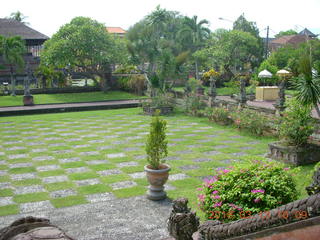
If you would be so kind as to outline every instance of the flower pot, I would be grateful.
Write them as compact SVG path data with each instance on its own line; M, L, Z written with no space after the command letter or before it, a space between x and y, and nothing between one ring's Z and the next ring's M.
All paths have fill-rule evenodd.
M308 144L304 146L288 146L281 142L274 142L276 143L271 143L269 144L269 148L270 152L269 152L268 156L273 159L280 160L284 161L284 162L293 164L297 166L302 165L308 164L320 161L320 146L313 144Z
M33 96L29 95L25 95L24 97L23 95L23 102L24 106L33 106L34 105Z
M146 165L144 168L145 171L147 176L147 179L150 185L149 185L147 193L147 198L151 200L162 200L166 198L166 193L164 190L164 185L168 179L170 169L171 169L169 165L165 164L161 164L159 170L153 169L152 169L150 165Z

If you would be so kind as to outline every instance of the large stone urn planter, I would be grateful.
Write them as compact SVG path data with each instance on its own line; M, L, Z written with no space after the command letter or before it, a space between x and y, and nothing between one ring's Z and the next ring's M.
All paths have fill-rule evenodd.
M269 149L270 151L268 155L271 159L281 160L287 163L290 163L296 165L296 166L303 165L320 161L320 146L311 143L304 146L296 147L298 146L286 146L284 143L280 142L276 142L274 143L270 143L269 145Z
M148 115L155 115L156 111L158 110L160 111L160 115L167 115L173 112L173 107L169 106L157 107L144 106L146 107L143 107L143 112Z
M159 170L153 169L148 165L145 166L144 169L146 173L147 179L150 184L148 188L147 194L147 198L151 200L162 200L166 198L166 193L164 190L164 185L168 179L169 176L170 166L166 164L161 164Z

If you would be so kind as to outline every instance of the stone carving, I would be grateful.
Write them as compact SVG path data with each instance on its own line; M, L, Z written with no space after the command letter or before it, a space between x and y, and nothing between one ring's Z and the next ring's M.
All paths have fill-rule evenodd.
M173 208L171 213L167 222L167 226L169 234L177 240L190 240L194 239L192 237L193 233L197 231L199 224L199 218L197 217L195 212L191 212L189 207L187 207L188 201L188 199L184 198L180 198L178 199L173 201Z
M14 221L11 225L0 230L0 240L36 240L40 239L47 240L45 239L52 240L75 240L69 236L59 228L51 224L49 220L44 218L39 218L28 216L28 217L18 219L18 220Z
M236 221L224 224L220 224L216 221L210 221L206 223L201 225L199 228L200 239L204 240L214 240L225 239L229 238L243 235L259 231L268 228L278 226L289 223L313 217L320 215L320 194L316 194L304 199L295 201L285 205L279 207L263 214L258 214L254 215L249 218L245 219L241 219Z
M314 173L313 177L313 181L307 188L306 186L306 190L309 195L316 194L320 193L320 168L318 168Z

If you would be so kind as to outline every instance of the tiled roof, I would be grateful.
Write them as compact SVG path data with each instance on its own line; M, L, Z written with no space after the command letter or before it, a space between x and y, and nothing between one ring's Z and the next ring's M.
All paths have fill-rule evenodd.
M126 32L125 30L120 27L106 27L107 31L110 33L121 34L125 34Z
M21 38L26 40L31 39L40 39L44 40L49 39L47 36L33 29L18 21L11 19L1 19L0 17L0 35L2 35L6 37L15 36L21 36Z
M282 45L287 44L296 44L304 42L307 40L305 35L286 35L288 36L283 36L275 39L271 41L271 44L278 44Z

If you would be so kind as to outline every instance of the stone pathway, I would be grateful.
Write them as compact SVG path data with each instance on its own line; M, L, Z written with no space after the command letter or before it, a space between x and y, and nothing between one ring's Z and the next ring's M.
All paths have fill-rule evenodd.
M0 229L20 217L25 216L33 216L49 218L52 224L59 226L71 236L78 240L152 240L159 240L168 237L166 226L166 221L169 216L171 209L171 202L167 200L156 202L148 200L143 196L124 199L110 199L106 198L105 201L101 201L90 204L81 205L60 209L50 209L31 212L26 214L14 215L4 217L0 217Z

